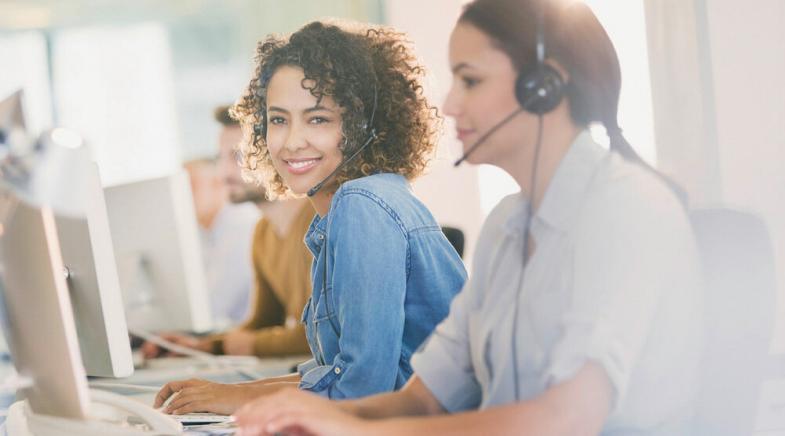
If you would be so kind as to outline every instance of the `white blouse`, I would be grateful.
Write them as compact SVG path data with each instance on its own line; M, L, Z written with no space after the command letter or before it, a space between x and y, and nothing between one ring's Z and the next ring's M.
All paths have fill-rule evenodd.
M549 185L541 206L532 219L531 233L536 249L523 273L523 234L528 202L520 193L503 199L488 217L477 245L472 276L451 306L449 317L441 323L412 360L414 371L449 412L516 402L513 363L517 364L518 400L534 399L553 385L572 378L589 359L604 368L616 394L603 434L681 434L692 414L702 333L700 265L696 243L686 213L674 194L654 174L595 144L588 132L582 132L566 154ZM517 331L513 331L515 306L518 312Z

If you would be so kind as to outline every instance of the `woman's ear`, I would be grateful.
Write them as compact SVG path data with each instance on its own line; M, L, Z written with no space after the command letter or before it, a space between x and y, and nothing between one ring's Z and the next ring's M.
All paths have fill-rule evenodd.
M570 77L568 72L559 62L552 58L546 58L544 62L548 65L555 69L561 76L565 84L569 82Z

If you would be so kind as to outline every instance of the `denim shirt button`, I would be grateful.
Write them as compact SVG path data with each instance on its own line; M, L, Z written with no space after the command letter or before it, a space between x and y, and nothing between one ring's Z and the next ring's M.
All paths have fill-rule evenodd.
M318 234L317 237L319 240L323 240L324 239L324 235L320 234Z
M334 372L336 375L340 375L341 371L341 368L337 367L335 369L334 367Z

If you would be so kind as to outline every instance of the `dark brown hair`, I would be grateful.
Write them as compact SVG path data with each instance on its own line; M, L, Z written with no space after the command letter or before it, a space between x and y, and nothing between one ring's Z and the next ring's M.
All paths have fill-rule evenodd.
M569 77L565 90L573 121L579 126L587 126L591 123L598 122L604 125L611 141L611 147L627 158L641 160L623 136L617 120L618 105L621 86L620 66L614 46L605 30L589 7L582 2L566 0L475 0L465 6L459 20L472 25L487 35L508 55L518 71L536 62L537 15L542 12L544 19L544 37L546 49L546 57L554 60L565 69Z
M230 107L232 106L226 105L215 107L214 112L214 119L218 122L225 127L239 126L241 124L237 120L232 117L230 113Z
M341 128L345 140L340 147L344 157L358 150L368 137L372 127L378 135L353 161L338 173L329 189L335 189L343 182L380 172L397 173L411 180L423 172L435 147L440 120L436 108L430 105L423 95L421 80L424 74L403 34L385 27L365 27L312 22L288 37L271 36L258 44L256 58L256 70L244 95L232 109L232 114L247 127L249 141L243 148L243 164L246 174L267 185L268 197L284 196L289 191L273 167L265 136L267 119L267 95L269 82L276 70L283 66L297 66L304 71L303 87L318 99L330 95L343 110ZM374 105L373 125L365 127L371 120Z

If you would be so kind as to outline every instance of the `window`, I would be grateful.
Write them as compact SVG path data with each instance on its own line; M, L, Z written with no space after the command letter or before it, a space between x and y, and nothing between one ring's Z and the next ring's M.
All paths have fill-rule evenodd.
M627 139L645 161L656 165L656 154L653 113L648 61L644 5L642 0L629 1L607 0L586 0L608 33L616 48L622 69L622 86L619 110L619 122ZM505 196L518 191L518 186L511 177L501 170L495 167L484 165L479 168L479 186L482 211L486 214ZM607 146L608 140L603 127L594 127L591 132L598 142Z

